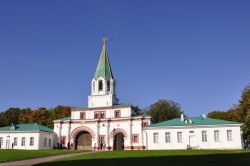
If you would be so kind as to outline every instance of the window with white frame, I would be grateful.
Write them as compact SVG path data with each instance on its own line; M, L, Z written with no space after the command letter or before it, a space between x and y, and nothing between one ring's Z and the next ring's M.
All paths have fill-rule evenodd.
M227 141L232 141L232 130L227 130Z
M207 132L208 131L204 130L202 132L202 142L207 142Z
M34 137L30 137L30 146L33 146L34 144Z
M21 142L21 146L25 146L25 137L22 137Z
M170 143L170 132L166 132L165 135L165 141L166 143Z
M3 143L3 137L0 137L0 149L2 147Z
M178 143L182 143L182 132L177 132L177 141Z
M219 142L219 130L214 130L214 140L215 142Z
M14 144L13 142L14 146L18 146L17 145L18 138L16 137L14 137Z
M153 141L154 143L158 143L158 133L153 133Z
M94 113L94 118L97 119L101 119L106 117L105 114L105 112L103 111L98 111Z
M51 147L51 139L49 139L49 147Z
M115 110L114 113L114 117L116 118L120 118L121 116L120 110Z
M86 113L84 112L80 112L80 119L86 119Z
M139 135L137 134L133 134L132 137L132 143L139 143Z
M44 147L48 146L47 145L47 138L44 138Z

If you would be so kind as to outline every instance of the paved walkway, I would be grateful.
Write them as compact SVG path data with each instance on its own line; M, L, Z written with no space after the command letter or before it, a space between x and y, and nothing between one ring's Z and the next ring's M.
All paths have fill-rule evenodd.
M48 162L54 160L61 159L67 157L71 157L78 156L84 154L95 153L97 152L81 152L83 153L79 153L65 154L52 156L44 157L39 158L31 159L16 161L12 162L0 163L0 166L31 166L36 164Z

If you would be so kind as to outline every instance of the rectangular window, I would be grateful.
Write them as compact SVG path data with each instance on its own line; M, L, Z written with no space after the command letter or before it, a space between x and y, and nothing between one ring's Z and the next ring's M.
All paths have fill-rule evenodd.
M21 146L25 146L25 137L22 137L21 144Z
M34 137L30 137L30 146L34 146Z
M3 137L0 137L0 149L2 147L3 143Z
M138 134L133 134L132 137L132 143L139 143L139 138Z
M80 119L86 119L86 116L85 112L81 112L80 115Z
M14 138L14 146L17 146L17 139L19 138L15 137Z
M166 143L170 143L170 132L166 132L165 135L165 141Z
M227 141L232 141L232 130L227 130Z
M158 133L153 133L153 141L154 143L158 143Z
M182 132L177 132L177 141L178 143L182 143Z
M47 145L47 138L44 138L44 147L48 146Z
M205 131L202 131L202 142L207 142L207 131L203 130Z
M100 115L101 118L105 118L105 112L101 112Z
M120 112L120 110L115 110L114 113L114 117L117 118L121 117Z
M51 147L51 139L49 139L49 147Z
M215 130L214 133L214 140L215 142L219 142L219 130Z
M95 111L94 116L96 119L100 119L105 118L105 112L96 112Z

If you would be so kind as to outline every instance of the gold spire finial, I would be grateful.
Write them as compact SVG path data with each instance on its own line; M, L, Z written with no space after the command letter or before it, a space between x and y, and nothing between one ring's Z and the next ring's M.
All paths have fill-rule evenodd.
M108 39L109 38L105 37L103 38L102 39L102 40L104 44L105 45Z

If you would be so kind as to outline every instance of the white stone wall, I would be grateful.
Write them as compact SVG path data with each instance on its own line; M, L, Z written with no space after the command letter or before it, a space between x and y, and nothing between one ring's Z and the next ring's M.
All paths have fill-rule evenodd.
M39 149L54 149L52 148L56 147L56 135L55 133L41 132L39 134ZM51 140L51 144L49 147L49 138ZM46 141L46 145L44 142ZM46 137L46 140L45 139Z
M7 133L0 133L0 138L3 138L3 144L1 147L1 149L12 149L12 143L14 144L14 138L17 137L17 145L15 146L13 146L13 149L24 149L29 150L48 149L52 149L54 146L55 141L54 136L55 138L55 133L41 132L11 132ZM44 141L43 143L45 137L46 137L48 142L49 138L52 140L51 147L44 147ZM30 146L30 137L34 137L34 145L32 146ZM21 145L22 139L22 137L25 137L25 145L23 146ZM48 146L48 143L47 144Z
M147 140L146 142L147 146L147 149L151 150L166 149L187 149L187 145L189 145L190 140L193 147L193 148L200 149L242 149L242 139L241 134L240 125L217 125L212 126L204 126L182 127L149 127L145 128L145 132L144 133ZM203 129L207 131L207 142L202 142L202 133ZM214 130L219 130L219 140L217 143L214 139ZM232 141L228 141L227 138L227 130L232 130ZM178 143L177 140L177 132L182 132L182 143ZM166 132L170 132L170 143L166 143L165 138L165 134ZM154 143L153 138L153 133L158 133L158 143ZM195 133L190 133L190 131L192 131Z
M116 132L119 130L124 130L125 132L124 145L124 147L128 149L132 146L139 147L145 146L143 139L144 135L143 136L142 125L142 121L141 117L139 118L119 118L108 120L104 120L92 119L95 121L83 120L76 120L71 123L69 121L67 122L59 123L61 122L56 122L54 128L54 132L58 134L56 135L60 138L61 137L65 137L67 138L66 145L68 141L69 142L72 143L74 142L74 138L72 136L72 132L76 129L80 127L86 127L92 130L95 135L95 136L92 140L92 147L97 146L98 146L99 139L99 135L105 136L105 141L106 147L113 147L113 141L112 132ZM138 136L138 143L132 143L132 134L137 134ZM146 121L150 124L150 119L146 117ZM58 139L58 142L60 142L60 139ZM61 127L61 132L60 129L60 125Z
M86 116L86 119L94 119L94 113L100 111L105 111L106 117L104 118L114 118L114 114L115 110L120 110L121 116L122 117L131 117L132 112L133 114L133 109L132 111L131 107L127 107L117 108L107 107L106 109L104 108L103 110L97 109L85 110L87 109L75 109L72 111L71 112L71 119L80 119L80 114L81 112L85 112Z

